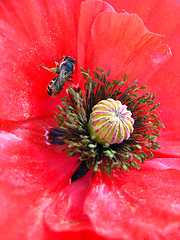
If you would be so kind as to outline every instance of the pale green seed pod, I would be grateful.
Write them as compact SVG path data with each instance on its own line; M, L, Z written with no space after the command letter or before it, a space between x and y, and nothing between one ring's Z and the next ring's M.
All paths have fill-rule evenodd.
M91 139L98 143L103 144L105 148L110 146L109 145L117 143L120 143L129 138L131 133L133 132L133 128L134 120L131 116L132 115L130 111L128 110L126 105L122 105L120 101L109 98L110 99L100 101L100 102L93 107L92 112L90 115L89 128Z

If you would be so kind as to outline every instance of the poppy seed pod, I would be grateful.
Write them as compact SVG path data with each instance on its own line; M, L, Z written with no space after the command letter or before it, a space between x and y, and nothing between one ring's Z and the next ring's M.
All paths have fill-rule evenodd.
M90 115L89 127L91 138L99 143L102 143L105 147L109 147L110 144L119 143L123 142L123 140L127 140L130 136L130 132L131 134L133 132L133 128L134 120L131 116L132 115L130 111L128 110L126 105L122 105L120 101L109 98L110 99L100 101L98 104L93 107L92 112Z

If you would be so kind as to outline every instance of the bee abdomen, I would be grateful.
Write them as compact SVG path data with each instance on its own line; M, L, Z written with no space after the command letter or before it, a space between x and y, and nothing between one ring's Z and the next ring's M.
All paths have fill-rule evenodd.
M50 82L50 83L47 88L47 92L50 96L54 96L61 92L64 87L66 80L63 78L59 76L55 78Z

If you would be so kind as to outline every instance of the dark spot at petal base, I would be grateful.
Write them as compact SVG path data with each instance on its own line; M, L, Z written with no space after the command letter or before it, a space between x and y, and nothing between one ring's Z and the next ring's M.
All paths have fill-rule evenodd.
M50 143L52 144L63 145L64 143L64 141L59 137L67 135L66 134L64 131L58 128L54 127L55 128L51 128L48 134L49 140Z
M89 168L87 166L86 161L82 161L78 168L77 169L72 176L71 181L71 183L81 178L87 174L89 170Z

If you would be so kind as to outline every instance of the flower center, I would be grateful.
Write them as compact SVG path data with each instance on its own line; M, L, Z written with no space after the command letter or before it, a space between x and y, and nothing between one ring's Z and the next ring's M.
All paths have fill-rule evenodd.
M112 169L116 167L123 171L127 171L132 168L139 168L137 161L143 163L145 159L154 157L150 149L155 149L160 147L156 140L159 135L159 129L164 126L161 124L155 111L159 104L154 103L155 94L147 93L139 96L135 93L146 86L138 87L135 80L131 86L126 86L127 76L125 75L123 81L117 80L108 80L109 76L109 71L106 76L103 70L94 71L94 78L89 75L89 71L85 72L82 68L82 74L85 79L84 90L80 91L73 89L70 85L68 88L68 96L64 96L61 103L62 107L58 106L59 113L56 114L55 119L58 125L58 130L54 127L49 133L49 137L52 143L66 144L63 150L69 153L66 157L78 155L78 161L82 162L79 169L73 175L71 180L74 181L82 177L91 167L95 173L99 169L102 171L106 171L108 175ZM54 140L54 135L56 139Z

